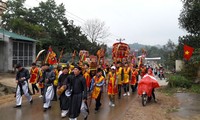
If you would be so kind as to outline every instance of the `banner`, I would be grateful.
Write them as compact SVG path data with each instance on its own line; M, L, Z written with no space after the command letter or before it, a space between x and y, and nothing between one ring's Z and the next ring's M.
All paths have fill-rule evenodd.
M184 44L184 59L189 60L191 57L194 50L194 48Z

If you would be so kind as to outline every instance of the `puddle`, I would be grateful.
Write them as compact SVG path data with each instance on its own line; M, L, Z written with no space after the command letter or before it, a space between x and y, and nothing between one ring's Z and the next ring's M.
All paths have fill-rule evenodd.
M182 118L190 119L192 117L200 115L200 94L186 93L177 93L176 96L180 104L179 107L178 111L173 114L176 115L177 115Z

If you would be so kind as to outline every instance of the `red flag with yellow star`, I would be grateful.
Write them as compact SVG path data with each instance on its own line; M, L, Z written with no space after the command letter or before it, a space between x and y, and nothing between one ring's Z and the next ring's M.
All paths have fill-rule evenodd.
M187 45L184 45L184 58L187 60L189 60L191 57L194 50L194 48Z

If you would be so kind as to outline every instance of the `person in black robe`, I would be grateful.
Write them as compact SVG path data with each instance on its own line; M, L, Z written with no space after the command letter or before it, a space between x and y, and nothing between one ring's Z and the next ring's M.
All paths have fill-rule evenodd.
M73 71L73 75L72 73L68 78L69 83L70 81L70 86L69 88L71 89L72 93L71 92L69 107L69 111L68 116L69 114L69 120L77 120L78 115L79 117L82 101L85 103L86 103L87 97L87 92L86 81L84 77L82 76L81 72L81 68L79 66L75 66ZM87 119L87 115L86 117L83 119Z
M28 84L28 80L30 77L29 71L27 69L23 68L21 64L19 62L16 67L18 70L17 74L16 75L16 81L17 85L16 92L16 106L13 107L16 108L20 108L22 103L22 97L23 93L24 95L28 100L30 103L31 105L33 102L33 100L29 90Z
M47 62L44 66L45 72L44 70L43 79L40 80L40 83L44 83L44 88L43 97L44 105L43 103L44 112L48 111L46 110L50 108L51 108L51 100L53 99L54 93L53 86L53 82L55 79L55 75L53 71L54 70L52 70L48 67L50 66Z
M67 78L69 74L69 67L67 66L68 67L63 67L62 74L59 76L58 81L58 90L61 89L63 89L64 91L60 94L59 98L60 102L61 113L61 117L66 117L67 113L68 113L69 105L69 97L66 96L65 93L65 89L68 88L68 84L66 84L67 82Z

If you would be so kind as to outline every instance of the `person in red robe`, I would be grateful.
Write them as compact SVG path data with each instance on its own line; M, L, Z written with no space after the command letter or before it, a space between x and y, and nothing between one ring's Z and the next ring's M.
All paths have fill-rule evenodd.
M132 78L131 76L130 86L131 84L132 93L134 93L136 89L136 85L137 81L138 70L136 68L132 68L131 72Z
M36 90L38 94L39 92L39 90L36 84L37 83L40 76L39 73L39 69L36 65L36 63L32 63L32 67L30 71L30 81L29 81L32 85L32 90L33 94L35 94L35 90Z

